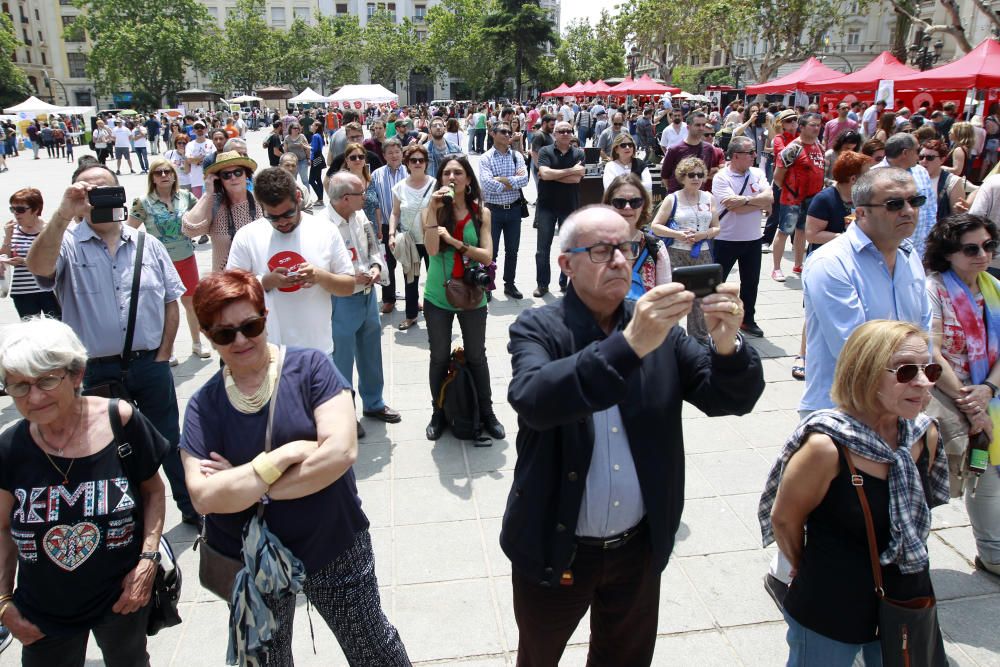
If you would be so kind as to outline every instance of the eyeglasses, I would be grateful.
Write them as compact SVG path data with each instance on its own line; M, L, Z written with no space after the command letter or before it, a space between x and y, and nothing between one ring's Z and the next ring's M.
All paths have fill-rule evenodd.
M298 203L294 207L282 213L271 215L273 214L264 213L264 217L271 222L277 222L284 219L290 219L296 216L298 212Z
M32 209L27 206L23 206L11 205L8 209L13 213L18 214L22 214Z
M906 384L912 382L917 376L918 372L923 372L930 382L936 382L942 374L942 365L935 363L927 364L903 364L894 369L886 367L885 371L895 373L896 377L898 383Z
M154 176L173 176L173 171L169 169L158 169L151 172Z
M46 375L41 377L34 382L22 382L2 385L7 394L14 398L21 398L29 394L32 387L36 387L43 391L48 392L52 391L60 385L67 375L58 376L54 375Z
M421 165L426 163L428 159L421 157L420 157L409 158L408 163L413 164L419 164Z
M224 180L229 180L234 177L239 177L245 175L244 169L240 168L239 169L220 171L219 176Z
M745 151L738 151L734 150L731 154L740 154L753 155L757 154L755 150Z
M556 130L555 133L558 134L572 134L574 130L570 129L562 129L560 130Z
M688 179L702 179L706 176L704 172L691 172L686 175Z
M639 242L635 241L628 241L620 244L602 243L598 243L588 247L580 247L568 249L564 252L576 254L577 253L587 252L592 262L597 263L607 263L611 261L614 255L615 250L620 251L626 260L631 261L637 257L639 249Z
M935 153L936 154L919 154L919 161L933 161L938 159L939 155Z
M704 132L703 137L708 138L714 138L715 134L713 133L705 133Z
M256 316L245 321L238 326L220 327L216 327L207 331L208 338L217 345L230 345L235 341L237 333L242 334L247 339L259 337L263 332L266 326L266 316Z
M984 242L981 246L976 244L965 244L961 246L960 251L967 257L974 258L979 256L981 250L988 256L995 256L1000 243L994 240L989 240Z
M507 136L512 136L513 132L511 130L505 129L499 129L494 132L497 134L501 134Z
M918 208L924 205L927 199L925 195L918 195L905 199L890 199L878 204L862 204L859 206L872 207L885 207L888 212L897 212L903 209L904 205L908 202L912 208Z
M355 153L348 157L348 160L354 162L359 161L363 161L367 158L365 157L367 156L359 154Z
M621 142L623 143L619 144L619 148L623 148L634 149L635 145L633 143L625 142Z
M610 200L611 205L615 208L621 210L625 209L627 204L632 209L638 209L644 206L644 199L641 197L628 198L616 197Z
M347 196L364 196L365 192L363 191L361 192L348 192L344 194L345 198Z

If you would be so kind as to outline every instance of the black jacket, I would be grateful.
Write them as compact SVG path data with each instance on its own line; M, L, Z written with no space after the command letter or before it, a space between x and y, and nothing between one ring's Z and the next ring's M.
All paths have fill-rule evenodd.
M621 333L632 316L632 304L624 305L616 331L607 337L571 287L566 297L556 303L522 312L509 331L513 373L507 400L518 413L517 460L513 484L508 499L500 539L502 548L518 572L547 586L556 584L575 556L575 531L593 450L593 413L618 404L627 433L646 511L655 566L659 572L667 565L683 508L685 478L681 411L685 399L710 416L749 413L765 388L759 355L748 343L732 356L717 355L675 326L658 349L640 361Z

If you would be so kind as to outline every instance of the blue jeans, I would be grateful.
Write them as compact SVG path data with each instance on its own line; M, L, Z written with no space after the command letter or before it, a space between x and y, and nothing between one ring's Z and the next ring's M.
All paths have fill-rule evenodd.
M585 147L588 139L590 131L590 126L586 127L578 127L578 140L581 148Z
M557 226L562 224L573 211L559 211L538 207L535 212L535 222L538 232L538 238L536 252L536 283L538 287L548 288L551 276L550 250ZM567 280L565 274L560 273L559 280L560 287L565 288Z
M148 149L144 147L136 147L134 150L139 162L140 170L144 172L148 172L149 167L148 154Z
M333 362L348 382L352 382L355 359L358 366L358 392L361 396L363 411L378 411L384 407L383 392L384 384L381 347L381 328L379 320L377 290L373 288L367 294L363 292L347 297L331 296L333 309L332 322L334 345Z
M520 204L515 203L509 209L505 209L498 205L487 205L491 213L491 231L493 246L493 261L496 262L500 247L501 233L503 236L505 257L502 280L506 286L514 286L521 230Z
M806 628L785 613L783 613L788 626L786 637L789 648L787 667L852 667L860 653L863 657L865 667L881 667L882 663L880 642L878 640L863 644L853 644L843 643Z
M309 174L311 165L309 160L300 160L297 166L299 178L305 186L309 187L310 183Z
M191 516L196 514L190 499L177 446L180 438L179 413L173 377L167 361L155 362L156 351L144 352L138 359L132 360L124 380L124 384L139 410L172 446L162 464L164 472L168 480L175 503L184 516ZM83 386L87 388L109 381L121 381L121 371L119 362L99 362L91 360L87 365Z

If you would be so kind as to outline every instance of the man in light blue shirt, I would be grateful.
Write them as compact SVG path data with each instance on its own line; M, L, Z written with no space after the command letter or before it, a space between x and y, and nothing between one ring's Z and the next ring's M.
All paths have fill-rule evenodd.
M935 190L931 182L929 174L923 166L919 165L919 145L915 137L907 133L898 133L887 140L885 148L885 160L871 168L895 167L906 170L911 174L916 184L918 194L925 197L925 203L919 207L919 214L916 228L910 239L918 256L922 258L927 236L937 221L937 199Z

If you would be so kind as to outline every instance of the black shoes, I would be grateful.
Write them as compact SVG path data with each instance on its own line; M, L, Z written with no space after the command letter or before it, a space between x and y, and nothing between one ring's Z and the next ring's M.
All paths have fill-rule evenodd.
M549 292L548 287L539 286L534 290L533 295L536 298L540 298Z
M441 437L445 428L445 418L442 410L434 410L430 422L426 428L425 435L428 440L435 441Z
M751 336L760 338L764 336L763 330L755 323L743 323L740 327L741 331Z
M764 587L779 609L783 611L783 602L788 590L788 585L781 581L768 572L764 579Z
M495 439L500 440L505 439L505 429L494 414L490 414L482 417L481 424L483 430L486 434Z
M359 419L357 422L357 438L360 439L366 436L366 432Z
M363 411L363 416L385 422L386 423L397 423L401 422L401 415L396 411L385 405L382 409L373 411Z
M514 299L519 300L523 298L523 294L518 290L516 286L512 285L509 285L504 287L504 294Z

